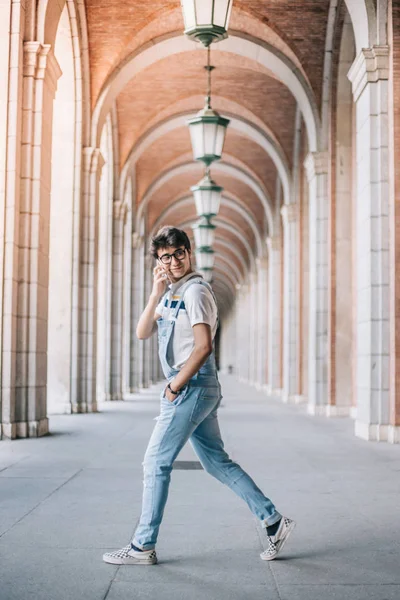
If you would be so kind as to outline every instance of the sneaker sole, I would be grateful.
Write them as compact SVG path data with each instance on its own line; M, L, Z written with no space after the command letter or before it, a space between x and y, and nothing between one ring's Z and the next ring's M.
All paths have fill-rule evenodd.
M104 555L103 560L105 563L117 565L134 565L151 566L157 564L158 561L157 558L147 559L138 559L131 557L124 559L109 557Z
M265 561L270 561L275 559L282 550L288 538L293 531L296 525L296 524L293 520L292 522L287 529L285 537L283 538L279 541L279 545L276 552L273 556L268 557L263 555L263 553L260 554L261 559Z

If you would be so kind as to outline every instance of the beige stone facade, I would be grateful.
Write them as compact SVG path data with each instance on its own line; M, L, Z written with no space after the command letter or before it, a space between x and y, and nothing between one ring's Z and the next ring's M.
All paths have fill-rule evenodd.
M230 121L222 159L211 167L212 175L224 190L216 225L214 284L222 319L217 351L221 368L250 383L285 402L302 404L310 415L354 419L355 434L365 440L400 442L400 290L399 281L400 13L397 2L385 0L234 1L228 39L212 46L212 105ZM202 167L193 161L187 120L202 108L206 86L204 49L185 38L179 0L123 3L100 0L15 0L0 3L0 196L0 283L1 378L0 429L2 439L45 435L51 428L51 414L97 412L104 401L121 401L130 393L161 379L154 338L140 343L135 336L136 322L151 289L152 260L148 257L149 236L164 223L189 229L197 217L190 189L202 176Z

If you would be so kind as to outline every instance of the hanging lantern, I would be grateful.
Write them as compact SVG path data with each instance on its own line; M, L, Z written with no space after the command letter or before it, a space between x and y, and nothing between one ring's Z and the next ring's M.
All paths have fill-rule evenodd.
M202 269L212 269L214 265L215 258L215 254L211 247L203 247L195 250L197 268Z
M211 178L208 170L207 169L204 178L196 185L191 187L194 197L198 216L204 216L210 218L218 214L220 205L223 188L215 183Z
M208 166L213 162L220 159L222 155L226 132L230 120L222 117L215 111L211 107L211 73L214 67L210 65L210 51L209 47L207 52L208 58L206 69L208 73L208 89L204 108L193 118L188 121L194 160L203 161Z
M216 226L211 223L209 219L204 219L192 225L192 227L194 234L195 244L197 248L208 247L212 247L214 242Z
M232 6L233 0L181 0L185 29L184 33L192 40L201 42L204 46L208 47L213 42L217 42L226 38Z
M194 159L203 162L208 165L221 158L224 144L226 131L229 123L229 120L221 116L209 106L207 105L192 119L188 121Z
M207 269L203 268L203 269L198 268L197 271L197 272L201 274L206 282L211 283L211 282L213 278L213 270L211 269Z

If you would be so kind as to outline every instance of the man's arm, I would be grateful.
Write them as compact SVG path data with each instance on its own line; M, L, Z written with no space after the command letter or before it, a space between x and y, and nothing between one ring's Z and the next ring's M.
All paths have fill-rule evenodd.
M170 383L173 390L176 391L183 387L199 370L213 350L211 331L210 325L203 323L199 323L193 326L194 342L194 348L188 360L176 376ZM167 388L166 395L169 400L173 400L175 397Z
M160 266L156 266L153 271L154 278L153 283L153 288L146 306L142 314L139 319L136 330L137 339L143 340L148 338L152 335L156 328L156 322L161 315L155 312L160 299L164 293L166 288L167 279L165 271Z
M149 338L153 334L157 327L156 322L161 315L155 312L156 309L159 302L159 298L154 296L150 295L148 302L138 322L136 330L136 335L139 340L143 340Z

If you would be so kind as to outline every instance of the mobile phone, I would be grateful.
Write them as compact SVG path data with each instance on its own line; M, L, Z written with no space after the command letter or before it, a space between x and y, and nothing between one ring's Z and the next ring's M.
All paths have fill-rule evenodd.
M164 272L166 275L166 277L169 283L173 283L172 282L170 278L168 269L164 267L162 267Z

